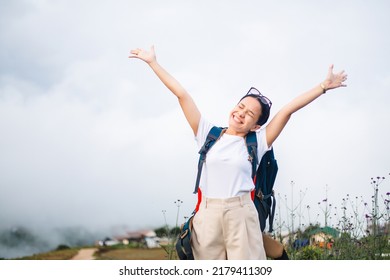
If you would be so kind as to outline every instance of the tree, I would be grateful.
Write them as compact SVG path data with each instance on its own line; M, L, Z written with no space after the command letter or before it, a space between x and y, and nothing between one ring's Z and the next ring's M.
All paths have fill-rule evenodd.
M154 230L158 238L159 237L167 237L168 235L167 227L165 226L161 227L160 227Z

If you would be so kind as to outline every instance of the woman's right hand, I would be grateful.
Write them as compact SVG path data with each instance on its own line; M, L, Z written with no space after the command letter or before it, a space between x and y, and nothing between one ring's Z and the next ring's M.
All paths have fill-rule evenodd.
M130 51L129 59L130 58L137 58L142 60L149 64L155 61L156 61L156 57L155 53L154 46L151 46L150 50L145 50L138 48Z

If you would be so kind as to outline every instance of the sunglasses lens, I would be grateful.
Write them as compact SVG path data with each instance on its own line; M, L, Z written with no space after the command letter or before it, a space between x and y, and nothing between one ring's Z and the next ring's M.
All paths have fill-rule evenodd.
M258 89L257 91L257 89L252 87L248 92L248 94L261 95L262 95Z
M272 102L258 90L256 88L252 87L252 89L251 87L247 94L248 96L248 94L255 95L259 96L259 100L264 104L269 106L270 107L272 106Z
M266 97L265 96L261 96L260 99L262 103L268 105L270 107L272 106L272 102Z

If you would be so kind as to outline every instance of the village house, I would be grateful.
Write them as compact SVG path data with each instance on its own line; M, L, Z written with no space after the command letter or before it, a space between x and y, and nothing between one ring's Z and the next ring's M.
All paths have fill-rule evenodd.
M108 238L98 242L99 247L100 246L111 246L119 244L127 245L131 243L133 243L137 244L141 247L152 248L156 248L160 247L160 239L153 230L140 230L138 231L129 231L122 235L114 236L112 239Z

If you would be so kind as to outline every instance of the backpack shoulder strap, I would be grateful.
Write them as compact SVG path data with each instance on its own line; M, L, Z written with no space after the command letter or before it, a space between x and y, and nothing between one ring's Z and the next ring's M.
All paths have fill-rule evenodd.
M248 158L252 165L252 179L255 180L256 173L258 161L257 148L257 141L256 132L252 132L254 131L248 133L245 139L247 148L248 150L249 158Z
M203 164L204 163L206 159L206 155L209 150L215 143L219 138L224 130L224 128L213 126L209 132L207 136L206 140L199 152L200 156L198 164L198 171L194 192L192 193L196 194L198 191L201 175Z

